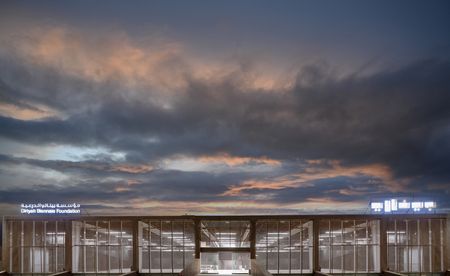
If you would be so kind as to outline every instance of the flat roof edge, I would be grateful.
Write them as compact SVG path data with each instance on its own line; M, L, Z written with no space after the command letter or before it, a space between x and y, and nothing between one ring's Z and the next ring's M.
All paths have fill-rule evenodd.
M21 219L26 220L40 219L57 220L80 220L103 219L129 219L133 220L146 219L201 219L224 220L241 220L264 219L323 219L338 218L343 219L347 218L351 219L362 218L370 218L374 219L390 217L399 218L447 218L450 214L450 213L441 213L419 214L410 213L408 214L314 214L282 215L169 215L165 216L161 215L156 216L134 215L69 215L65 216L43 215L27 215L7 216L3 216L4 219L8 220L17 220Z

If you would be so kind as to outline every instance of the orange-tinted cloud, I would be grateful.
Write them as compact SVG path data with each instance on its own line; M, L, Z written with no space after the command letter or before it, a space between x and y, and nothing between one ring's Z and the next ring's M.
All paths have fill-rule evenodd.
M144 90L160 96L176 96L187 87L191 79L196 79L212 84L222 82L226 79L232 79L235 85L245 91L284 91L293 87L295 80L295 74L286 72L278 68L274 68L273 64L252 64L252 66L243 66L239 60L205 59L189 52L181 42L156 36L143 42L134 40L124 32L118 31L92 35L88 32L82 32L78 29L59 26L42 26L36 27L30 27L26 33L17 33L9 37L14 40L11 49L23 62L47 68L55 69L65 74L97 82L102 82L119 79L121 84ZM158 89L148 89L152 87Z
M202 156L198 158L198 161L205 163L223 163L229 166L236 166L250 163L270 165L271 166L278 166L282 164L279 160L271 159L265 156L261 157L249 157L233 156L227 153L219 153L221 154L214 155Z
M144 164L112 164L97 162L65 162L61 165L65 168L73 168L88 169L101 171L112 172L116 172L134 174L140 174L150 172L154 170L154 168L152 165Z
M236 196L245 194L245 191L254 189L259 190L278 190L288 188L307 186L311 186L313 181L323 179L329 179L339 177L355 177L365 175L380 179L387 186L385 186L388 191L393 192L401 191L407 183L406 180L397 180L395 179L391 170L388 166L381 164L375 164L343 167L340 162L335 160L328 161L326 160L310 160L306 162L311 166L306 168L303 172L275 178L263 181L259 180L249 180L239 184L231 186L226 192L221 195L226 196ZM342 190L341 193L344 194L354 193L357 191Z
M46 118L51 117L59 117L61 116L59 112L48 107L40 105L35 105L27 107L19 106L11 104L0 102L0 115L16 119L23 120L37 120Z
M288 176L280 177L276 178L271 181L252 180L246 181L238 185L231 186L226 192L221 195L224 196L237 196L245 194L245 191L254 189L259 190L279 190L287 188L305 186L311 186L313 185L302 181L299 179L297 179L295 175L290 175Z
M104 34L100 36L94 36L72 29L60 27L41 27L30 28L29 32L25 34L23 39L17 42L16 54L23 58L25 62L56 69L66 74L98 82L119 78L126 85L151 85L162 87L178 88L182 83L180 83L182 72L177 69L182 67L169 66L172 59L176 59L181 50L181 44L173 42L162 42L158 41L144 46L139 46L129 39L126 34L118 32L111 34Z
M118 165L112 166L109 170L109 171L116 172L121 172L135 174L145 173L154 170L154 167L150 165L136 165L124 164L120 164L122 165Z
M119 186L115 188L114 191L119 193L124 192L131 191L131 189L129 187Z
M307 174L307 178L318 179L332 178L340 176L355 177L353 176L364 175L373 176L382 180L388 186L391 191L395 191L400 190L403 186L403 181L396 180L393 175L392 171L387 165L381 164L358 165L350 166L343 166L340 161L336 160L310 160L308 163L312 165L320 165L318 166L311 166L305 169L305 171ZM326 165L324 169L321 165Z
M130 180L126 180L125 182L120 184L114 188L114 191L119 193L124 192L130 191L132 190L132 186L141 184L142 182L142 181L134 179L128 179Z

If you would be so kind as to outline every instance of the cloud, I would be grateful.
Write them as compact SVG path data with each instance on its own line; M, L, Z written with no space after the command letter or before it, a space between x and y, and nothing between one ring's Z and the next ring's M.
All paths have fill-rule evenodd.
M23 107L18 105L14 105L9 103L0 103L0 114L7 117L10 117L21 120L37 120L46 118L51 117L55 117L59 116L58 112L45 107L39 106L34 106L28 105L27 107Z
M83 161L46 160L40 160L36 159L20 158L4 155L0 155L0 164L12 164L17 165L24 164L50 169L61 172L80 171L84 172L89 171L105 173L136 174L145 174L151 172L155 169L152 165L146 164L133 164L116 162L91 160Z
M76 194L93 204L97 200L107 204L116 200L159 203L163 201L196 204L217 203L217 209L230 202L240 202L254 197L255 206L264 202L268 209L288 203L291 207L304 202L359 202L362 195L423 193L436 196L444 202L448 197L450 178L450 100L449 59L425 58L397 68L385 68L372 74L339 75L325 64L319 63L290 70L282 77L272 76L251 57L247 60L220 62L213 60L197 59L179 43L167 40L136 42L124 33L93 36L89 33L62 27L44 27L30 30L13 37L0 52L0 136L15 143L43 147L103 148L107 154L124 156L119 160L45 160L44 155L25 158L2 155L0 166L20 167L25 165L62 173L70 179L60 179L60 190L55 190L41 185L49 180L43 179L31 186L43 192L35 195L45 197L47 193L67 198ZM3 167L1 174L19 188L2 191L4 197L21 199L20 191L29 197L30 189L20 190L24 179L9 174ZM182 161L192 166L182 172ZM93 192L86 192L86 186L90 186ZM136 181L137 185L128 185L129 181Z
M232 185L226 192L221 195L226 196L233 196L246 195L245 191L252 190L280 190L285 189L291 187L299 187L303 186L314 185L300 182L302 181L296 181L294 176L284 176L275 179L272 181L262 180L248 180L238 185Z
M240 183L228 186L228 190L220 196L228 198L238 198L266 202L276 202L281 205L288 204L316 202L321 200L333 201L345 206L354 203L360 204L360 209L366 207L368 202L374 199L390 197L409 197L413 196L437 200L441 208L448 208L447 198L448 194L447 184L424 186L423 179L394 179L391 170L385 166L376 164L365 166L344 167L338 161L316 160L306 160L307 165L297 167L297 172L292 172L278 176L272 177L248 178ZM438 194L438 189L444 194ZM417 183L422 183L421 187Z
M204 163L224 163L228 165L229 166L235 166L242 165L250 163L260 164L264 164L274 166L278 166L282 163L278 160L270 159L266 157L261 157L257 158L253 157L249 157L231 156L227 153L219 153L219 154L212 156L199 156L201 157L197 160Z
M69 75L97 82L103 82L113 78L119 78L124 81L128 81L128 85L133 86L140 82L144 82L161 87L167 86L175 88L179 87L179 83L174 82L174 78L168 79L170 73L176 78L176 68L171 67L170 63L176 58L182 46L174 42L152 41L153 43L140 47L132 42L125 33L104 34L100 36L81 32L69 27L49 26L32 27L27 31L15 35L14 45L19 45L13 50L17 57L25 60L32 65L60 70Z

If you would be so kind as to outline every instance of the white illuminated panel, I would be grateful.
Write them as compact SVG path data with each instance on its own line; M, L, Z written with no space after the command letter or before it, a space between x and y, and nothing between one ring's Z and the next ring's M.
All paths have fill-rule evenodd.
M371 205L371 209L375 211L376 212L380 212L383 208L383 203L381 202L372 202Z
M395 199L391 199L391 210L393 211L397 211L398 209L397 200Z
M423 207L423 202L413 202L412 201L411 206L414 211L420 211Z
M385 212L391 212L391 202L390 200L386 200L385 202L384 200L384 208Z
M410 209L411 207L410 202L403 201L398 203L398 208L401 209Z
M424 207L429 209L431 208L435 208L436 206L435 202L424 202Z
M371 204L371 208L374 209L382 209L383 207L383 203L379 202L372 202Z

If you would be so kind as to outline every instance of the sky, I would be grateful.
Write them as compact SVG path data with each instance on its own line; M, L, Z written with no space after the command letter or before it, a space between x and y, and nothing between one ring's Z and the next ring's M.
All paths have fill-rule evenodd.
M174 1L4 1L0 1L0 215L19 215L19 203L80 203L85 214L144 214L148 215L225 214L365 213L370 202L382 198L418 198L436 201L439 209L450 210L450 19L450 3L446 1Z

